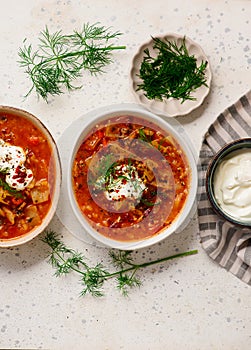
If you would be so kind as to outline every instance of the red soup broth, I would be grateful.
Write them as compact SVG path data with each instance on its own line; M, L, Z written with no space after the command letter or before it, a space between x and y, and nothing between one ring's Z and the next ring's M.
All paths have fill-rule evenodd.
M0 113L0 139L2 145L21 147L26 157L24 164L25 168L32 171L32 179L28 186L22 189L13 188L8 185L6 181L6 174L9 170L0 169L0 239L10 239L19 237L26 234L40 225L50 209L52 202L52 193L54 188L55 174L55 166L53 154L51 147L47 138L41 130L28 119L8 112L9 113ZM21 183L25 181L22 176L22 172L17 172L16 181ZM2 162L4 155L0 145Z
M180 145L170 133L138 116L122 115L101 122L93 128L84 139L76 153L73 163L72 177L73 191L81 213L93 228L105 236L118 241L135 241L151 237L169 226L176 220L183 208L187 198L190 184L190 168L185 154Z

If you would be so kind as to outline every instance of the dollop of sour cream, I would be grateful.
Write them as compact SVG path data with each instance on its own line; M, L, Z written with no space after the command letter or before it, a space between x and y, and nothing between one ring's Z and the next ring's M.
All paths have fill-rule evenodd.
M135 167L124 164L122 164L115 167L113 172L110 176L108 187L109 189L105 191L105 195L108 200L118 201L119 200L128 199L128 198L137 200L137 199L141 198L142 194L146 187L142 180L139 176L137 171Z
M22 147L15 146L11 145L0 138L0 168L2 173L3 171L6 175L5 180L8 185L12 188L19 191L23 190L29 185L33 178L32 170L25 167L26 155Z
M234 152L220 163L215 171L214 180L214 188L215 198L223 210L234 218L244 221L251 221L251 150L247 149L242 149L242 150Z

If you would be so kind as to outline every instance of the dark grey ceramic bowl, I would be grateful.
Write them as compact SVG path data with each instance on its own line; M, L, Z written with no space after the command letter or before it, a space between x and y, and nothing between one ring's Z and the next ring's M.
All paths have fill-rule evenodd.
M244 139L239 139L228 144L221 149L215 156L210 163L207 170L206 175L206 189L208 198L214 210L219 216L228 221L236 225L242 226L246 226L251 227L251 220L243 220L230 215L230 214L223 210L223 209L220 205L216 199L215 194L214 188L215 176L216 170L222 161L228 157L234 152L245 149L250 149L251 153L251 138L242 138Z

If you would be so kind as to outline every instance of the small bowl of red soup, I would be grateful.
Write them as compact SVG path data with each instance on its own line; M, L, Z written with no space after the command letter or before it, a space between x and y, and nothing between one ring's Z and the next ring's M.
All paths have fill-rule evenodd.
M55 212L59 196L61 181L61 167L56 145L53 138L48 130L38 118L26 111L12 107L0 106L0 247L10 247L28 242L39 234L47 227Z
M157 243L178 230L188 221L195 201L197 190L197 168L195 158L190 146L177 128L171 125L168 121L138 106L128 107L123 105L113 106L98 114L79 131L70 159L68 177L68 188L71 205L75 214L82 226L93 238L107 246L114 248L128 250L142 248Z

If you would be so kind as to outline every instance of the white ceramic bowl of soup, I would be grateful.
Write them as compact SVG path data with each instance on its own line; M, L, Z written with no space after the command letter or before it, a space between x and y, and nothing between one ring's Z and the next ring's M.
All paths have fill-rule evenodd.
M55 213L59 197L61 182L61 168L59 156L56 144L51 134L44 124L36 117L30 113L24 110L7 106L0 106L0 247L10 247L26 243L41 233L47 227Z
M122 104L110 106L100 110L78 133L70 155L67 178L68 194L73 212L83 228L97 241L109 247L125 250L139 249L157 243L174 233L183 229L189 221L193 212L197 190L197 166L194 153L190 142L180 125L175 121L162 118L144 109L140 105ZM173 158L167 157L168 149L172 150ZM171 161L177 164L172 171ZM174 175L180 171L180 175Z

